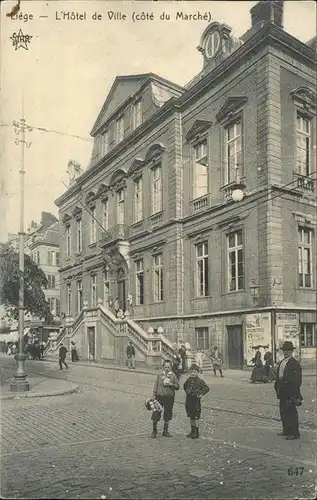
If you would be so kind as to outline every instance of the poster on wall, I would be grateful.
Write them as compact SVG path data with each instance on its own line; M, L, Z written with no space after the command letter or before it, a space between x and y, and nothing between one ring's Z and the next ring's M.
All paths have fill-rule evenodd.
M269 346L269 348L272 352L271 331L271 313L265 313L257 313L246 315L245 320L245 357L247 366L254 366L251 362L256 350L253 348L260 345L260 351L262 355L262 362L265 353L264 346Z
M299 334L300 330L299 323L299 313L276 313L276 340L277 358L277 362L284 358L283 353L280 348L285 341L291 341L296 348L294 352L294 357L299 359L300 351L299 353L300 343Z

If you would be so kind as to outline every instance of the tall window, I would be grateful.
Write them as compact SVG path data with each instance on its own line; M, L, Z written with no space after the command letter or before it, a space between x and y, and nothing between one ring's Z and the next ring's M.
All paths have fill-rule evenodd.
M125 219L124 208L124 189L121 189L117 191L117 224L124 224Z
M66 228L66 256L68 259L71 255L71 228L72 227L68 226Z
M200 349L205 350L209 349L209 332L208 327L200 327L195 329L196 337L196 343L197 349Z
M104 304L106 308L109 304L110 296L110 282L109 271L109 267L107 266L104 270Z
M316 324L312 323L301 323L300 326L300 345L303 347L316 347Z
M59 267L60 263L60 256L59 252L56 252L56 266Z
M116 122L116 142L117 144L123 140L124 138L124 122L123 117L120 117Z
M38 249L37 254L37 264L40 264L40 252Z
M109 131L107 130L102 134L101 139L101 151L102 155L106 155L108 153L109 149Z
M143 259L140 259L135 262L136 272L136 305L143 305L144 303L144 274L143 263Z
M48 250L48 265L54 266L58 266L59 264L59 252L54 251L52 250Z
M195 161L194 165L193 178L193 198L195 199L205 195L208 193L208 156L207 141L205 141L194 147Z
M140 177L134 181L134 222L137 222L143 219L143 201L142 182L142 178Z
M307 228L300 227L298 231L299 240L298 253L298 259L299 271L298 269L299 277L299 286L306 288L311 288L313 280L312 277L312 241L313 233L311 229Z
M241 172L242 164L242 141L241 120L225 128L226 143L225 146L226 150L225 153L225 182L229 183L233 182L237 180L237 172Z
M134 105L133 106L133 130L135 130L142 122L142 103L141 99L137 101L136 101Z
M48 282L48 289L54 289L55 287L55 275L49 275L47 276Z
M91 278L91 307L96 307L97 303L97 279L96 275L92 275Z
M67 283L66 288L66 294L67 312L69 316L71 314L72 304L72 298L71 287L71 283Z
M76 252L79 253L82 251L82 220L80 219L79 218L76 222Z
M102 204L102 208L103 212L102 221L103 228L107 231L109 226L109 213L108 198L104 200Z
M154 214L161 211L162 209L162 188L161 169L161 165L157 165L152 168L152 214Z
M154 301L156 302L163 301L163 270L162 255L161 253L153 256L153 264L154 278L153 282L154 288Z
M77 282L77 314L79 315L81 312L83 308L83 294L82 281L80 280L78 281Z
M208 276L209 272L208 265L208 242L204 242L196 245L196 293L198 297L207 296L209 293L209 283Z
M227 235L228 253L228 290L231 291L242 290L244 287L244 276L243 253L242 230Z
M304 117L297 113L296 129L296 168L297 172L301 175L306 176L310 175L311 171L311 160L310 156L311 150L311 124L310 120Z
M91 244L96 242L96 209L95 207L91 207L90 210L90 242Z

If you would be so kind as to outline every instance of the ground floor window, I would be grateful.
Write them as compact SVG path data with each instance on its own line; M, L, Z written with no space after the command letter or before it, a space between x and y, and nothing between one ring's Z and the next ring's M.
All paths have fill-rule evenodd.
M316 324L314 323L301 323L300 326L300 343L301 347L316 347Z
M200 327L195 329L196 335L196 343L197 349L200 349L205 350L209 349L209 332L208 327Z

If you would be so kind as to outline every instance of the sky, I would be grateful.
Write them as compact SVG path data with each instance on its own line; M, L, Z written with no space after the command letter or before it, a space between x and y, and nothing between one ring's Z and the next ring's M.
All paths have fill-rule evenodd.
M86 169L90 158L92 147L90 132L105 99L116 76L152 72L182 85L192 79L202 68L202 56L197 50L201 34L210 22L199 20L195 21L175 20L175 12L180 11L187 13L210 13L211 20L225 23L232 27L233 36L240 36L249 29L251 21L249 11L257 2L252 1L178 0L139 1L107 0L99 1L21 0L22 19L12 19L6 15L17 2L1 2L1 100L2 104L1 121L0 220L0 241L7 241L7 233L17 233L19 229L19 197L21 154L21 146L16 145L12 121L22 118L22 93L23 99L24 117L29 125L58 132L45 132L34 129L27 133L26 140L32 142L31 147L25 149L25 229L32 220L39 221L43 211L59 214L54 202L66 189L67 179L66 170L69 159L75 159ZM284 29L305 43L316 35L316 10L314 2L287 0L284 9ZM32 36L26 50L22 47L16 50L10 37L21 29L24 35ZM86 13L86 20L59 20L65 12ZM153 14L154 20L132 21L132 12L149 15ZM172 17L170 21L162 21L159 16L164 12ZM109 20L108 12L119 14L116 19ZM92 20L93 13L101 14L102 20ZM127 16L126 20L121 19L123 14Z

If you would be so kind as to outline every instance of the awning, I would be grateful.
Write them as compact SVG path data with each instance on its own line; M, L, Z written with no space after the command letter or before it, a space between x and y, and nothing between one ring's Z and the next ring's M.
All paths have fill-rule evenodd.
M0 334L0 342L15 342L19 340L19 333L17 329L6 334ZM24 335L28 333L29 333L30 329L31 328L25 328L24 331Z
M15 342L19 340L19 335L18 331L13 331L7 334L1 334L0 337L0 342Z

